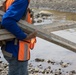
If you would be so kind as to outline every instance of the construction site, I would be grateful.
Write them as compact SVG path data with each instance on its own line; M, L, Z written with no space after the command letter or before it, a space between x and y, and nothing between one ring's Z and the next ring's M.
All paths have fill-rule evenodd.
M31 59L29 60L28 69L29 75L76 75L76 1L74 0L42 0L31 0L29 8L30 7L32 9L33 17L33 24L30 24L25 21L21 19L18 23L19 27L26 33L29 34L29 33L34 31L37 30L37 38L36 36L37 42L35 47L32 51L31 49ZM0 47L4 41L12 39L16 37L8 31L0 26ZM8 63L4 58L1 49L0 50L0 75L8 75ZM2 20L2 16L3 16L5 12L0 9L0 23ZM1 1L0 4L1 6Z

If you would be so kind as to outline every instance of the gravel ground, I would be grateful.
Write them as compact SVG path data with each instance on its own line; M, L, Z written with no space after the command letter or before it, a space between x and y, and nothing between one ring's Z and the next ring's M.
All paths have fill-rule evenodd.
M72 63L68 62L67 63L62 61L58 62L57 62L54 60L49 60L51 59L47 60L39 58L37 58L31 61L30 62L28 65L28 67L29 75L76 75L76 70L67 71L63 70L71 66L71 64ZM3 61L0 61L0 75L8 75L8 71L9 67L8 69L8 63L4 63ZM61 66L59 68L55 69L52 68L52 66ZM46 67L43 65L44 63L48 65ZM35 62L37 65L32 64ZM32 61L33 61L33 62L32 63Z
M76 13L76 0L39 0L41 1L35 0L31 0L31 5L30 3L31 8L41 8L51 10L56 10L60 11L71 12ZM0 7L2 5L3 1L6 1L4 0L0 0Z
M39 8L47 9L50 10L48 9L52 10L56 10L60 11L71 12L76 13L76 0L43 0L39 1L35 0L31 0L31 7L36 8L34 7Z

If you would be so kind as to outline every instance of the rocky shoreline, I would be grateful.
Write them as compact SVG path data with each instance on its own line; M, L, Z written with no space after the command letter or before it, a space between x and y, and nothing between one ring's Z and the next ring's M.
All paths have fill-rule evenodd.
M68 62L64 62L63 60L57 62L57 60L56 62L54 58L54 60L50 59L46 60L47 59L36 58L34 59L32 61L32 58L29 62L28 67L29 75L76 75L76 70L75 69L69 70L65 70L67 69L71 68L69 67L73 65L73 60L72 63ZM66 1L62 0L50 0L50 2L47 0L45 0L49 2L48 3L46 2L42 3L44 2L41 3L39 0L40 3L37 2L31 3L31 7L34 8L44 9L51 10L63 11L67 12L71 12L76 13L76 1L74 0L64 0ZM6 63L0 60L0 75L8 75L8 63ZM36 21L39 23L41 23L43 20L44 19L46 19L46 17L43 17L43 18L42 20L39 16L41 16L42 15L36 15L37 18L39 17L39 19ZM35 1L37 0L33 0Z
M51 59L47 60L39 58L37 58L31 61L29 61L28 68L29 75L76 75L76 70L66 71L64 70L73 64L69 63L71 62L63 62L62 60L59 62L54 61L56 60L49 60ZM3 61L0 61L0 75L8 75L8 63L4 63ZM56 69L53 69L52 66L56 66L57 65L61 66L60 67ZM43 67L46 65L43 65L43 63L48 64L50 64L45 66L47 67ZM34 63L38 63L36 65L32 64ZM33 61L33 62L32 63L32 61Z

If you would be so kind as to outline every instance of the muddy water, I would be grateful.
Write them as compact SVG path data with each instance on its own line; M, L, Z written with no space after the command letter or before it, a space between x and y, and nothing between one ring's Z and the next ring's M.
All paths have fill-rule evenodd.
M48 11L51 12L54 16L58 17L56 16L60 17L56 19L60 19L71 20L76 21L76 14L74 13L63 12L55 11Z
M31 50L31 60L32 64L36 67L37 65L42 64L44 68L45 67L46 67L50 65L51 65L52 69L55 70L61 68L63 69L61 70L63 70L65 74L63 75L68 75L66 73L67 71L76 70L76 53L70 51L66 49L52 43L46 41L39 38L37 38L37 43L35 48L32 52ZM44 11L51 14L51 16L49 16L49 19L45 20L41 23L35 23L35 25L37 25L41 24L42 25L43 24L57 22L64 22L68 20L75 21L76 21L76 14L72 13L61 12L55 11ZM53 33L58 34L58 35L70 40L76 43L76 30L75 32L76 29L67 29L69 30L65 30L53 32ZM70 63L67 68L62 68L59 63L62 61L66 63ZM45 59L45 62L41 63L42 62L37 63L33 60L36 58L40 58ZM54 65L52 65L47 63L48 59L53 60L57 63Z
M33 67L33 68L37 68L38 65L42 65L44 70L46 68L49 66L51 66L51 68L53 71L57 69L61 68L63 72L63 75L69 75L65 73L68 71L69 73L69 71L76 70L76 53L70 51L66 49L52 43L46 41L37 37L37 42L35 47L32 51L31 49L31 61L30 59L29 63L32 63ZM72 13L68 13L55 11L47 11L52 14L50 15L52 16L48 16L50 17L46 19L41 23L35 23L35 25L44 24L56 22L64 22L68 20L71 20L76 21L76 14ZM76 42L76 38L76 37L75 33L76 34L75 30L69 29L70 30L66 30L55 32L54 33L62 36L66 38L69 38L69 40L71 40L72 42L72 40ZM66 68L62 68L60 64L61 60L62 61L66 63L70 63ZM46 61L42 62L36 62L35 59L37 58L43 59ZM55 61L55 62L54 66L53 64L48 64L47 61L50 60ZM6 61L3 59L2 53L1 55L1 51L0 54L2 57L0 60ZM64 36L59 33L66 34ZM69 37L74 37L75 37L75 38L74 38L73 39ZM44 75L42 74L37 74L40 75ZM66 35L69 34L69 36ZM47 75L46 73L45 75ZM49 73L48 75L50 75Z
M40 12L44 12L52 15L48 17L50 18L44 19L46 20L41 23L36 23L36 25L42 24L40 25L44 24L47 24L47 23L50 24L48 23L59 22L64 22L69 20L70 21L76 21L76 14L74 13L63 12L51 10L49 11L44 10L46 11L42 10L38 10L40 11L35 11L36 13ZM45 22L45 23L44 23L44 22Z

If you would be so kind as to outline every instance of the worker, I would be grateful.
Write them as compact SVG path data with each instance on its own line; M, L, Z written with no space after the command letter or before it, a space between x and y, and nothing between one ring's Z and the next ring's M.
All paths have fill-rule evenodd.
M27 65L28 67L28 61L30 58L30 52L29 54L30 50L30 41L28 41L36 37L37 31L35 31L27 35L28 34L24 33L18 25L17 22L21 19L25 12L27 15L27 9L29 4L29 0L6 0L3 5L4 7L5 14L3 15L2 22L1 21L2 26L14 35L15 35L17 39L13 39L5 42L7 43L2 47L2 51L5 58L8 62L9 64L9 68L8 75L28 75L28 70Z

